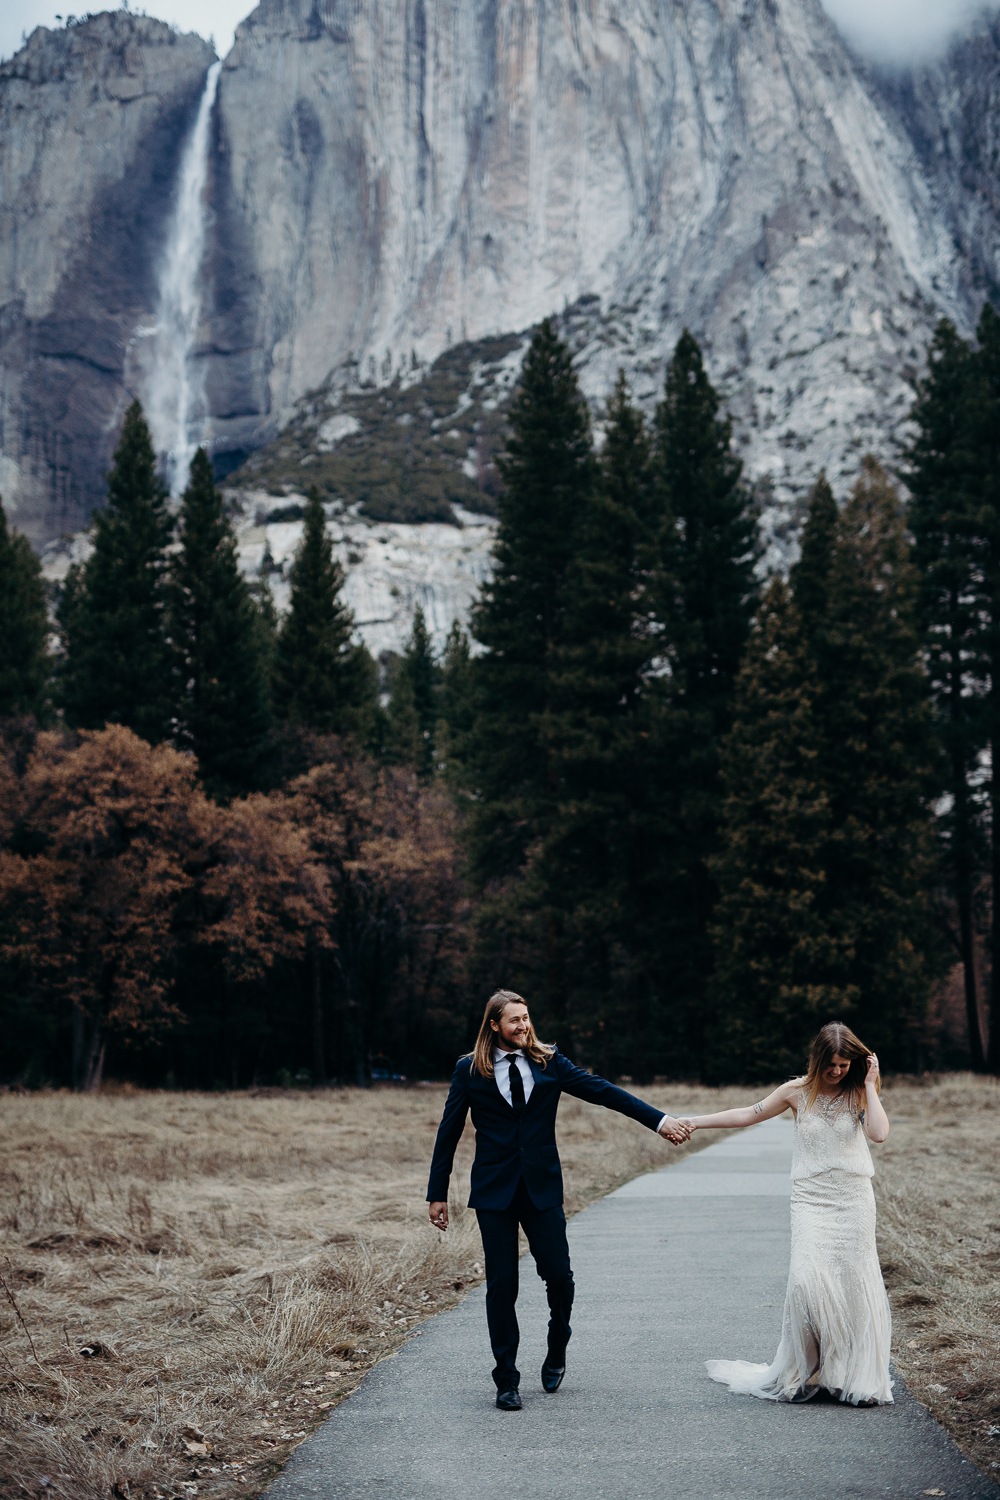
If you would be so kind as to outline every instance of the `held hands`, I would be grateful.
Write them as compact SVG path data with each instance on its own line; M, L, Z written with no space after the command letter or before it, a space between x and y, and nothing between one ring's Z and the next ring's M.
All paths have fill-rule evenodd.
M675 1145L679 1145L689 1140L691 1136L691 1126L685 1121L666 1115L660 1125L658 1133Z
M874 1085L878 1080L880 1071L877 1056L873 1053L868 1056L868 1067L865 1080L866 1087L868 1084Z
M444 1233L448 1227L448 1207L446 1202L430 1202L429 1207L429 1216L432 1224Z

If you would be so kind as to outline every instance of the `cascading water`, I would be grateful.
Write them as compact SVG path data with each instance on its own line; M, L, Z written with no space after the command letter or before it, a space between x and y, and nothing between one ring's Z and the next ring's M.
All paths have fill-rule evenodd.
M208 168L209 127L222 63L217 61L208 71L196 119L182 154L176 200L160 269L157 323L139 333L147 340L139 353L145 372L146 410L156 450L163 455L171 496L179 496L186 485L190 464L200 438L196 432L204 415L204 388L192 360L202 308L201 269L205 244L205 192Z

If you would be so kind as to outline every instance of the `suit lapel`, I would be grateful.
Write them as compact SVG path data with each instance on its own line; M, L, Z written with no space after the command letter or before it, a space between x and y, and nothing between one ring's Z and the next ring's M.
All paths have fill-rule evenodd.
M530 1097L525 1108L530 1110L542 1095L553 1079L545 1070L530 1057L526 1057L534 1080L534 1086Z
M487 1091L492 1091L491 1099L503 1109L513 1112L513 1107L506 1099L499 1086L495 1069L494 1076L489 1079L483 1078L481 1074L476 1075L478 1081ZM507 1066L506 1063L501 1062L498 1066Z

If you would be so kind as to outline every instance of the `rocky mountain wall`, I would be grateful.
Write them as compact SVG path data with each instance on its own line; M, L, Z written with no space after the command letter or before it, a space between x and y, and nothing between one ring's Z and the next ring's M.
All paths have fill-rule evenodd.
M996 105L1000 64L992 22L935 68L887 80L855 59L815 0L264 0L240 27L222 71L211 129L202 322L196 352L210 408L213 451L224 467L296 423L329 421L342 392L417 380L447 347L528 330L543 314L559 313L596 406L624 365L642 402L654 403L670 350L685 325L699 337L732 412L749 475L774 493L775 537L821 465L843 489L866 449L893 456L934 321L945 313L969 331L997 274ZM18 504L18 520L39 539L78 523L96 501L116 414L130 387L129 339L148 322L178 154L212 55L205 43L119 11L56 33L39 31L0 75L0 489Z
M816 0L560 0L265 0L240 28L220 81L215 191L220 209L209 378L219 447L249 447L282 428L303 396L332 380L383 382L454 343L528 327L543 315L573 305L581 371L588 393L599 400L623 363L644 400L654 400L665 358L684 325L696 332L729 399L753 475L772 474L779 499L799 494L821 464L846 482L862 449L891 452L934 318L944 311L968 328L976 299L932 178L894 99L851 56ZM253 297L246 297L246 267L253 266ZM227 349L236 307L240 334ZM973 235L988 234L988 212Z
M1000 35L1000 15L985 14L970 36L956 43L941 61L905 71L875 72L871 81L912 141L939 214L953 238L956 249L959 283L964 299L974 311L985 295L1000 302Z
M215 54L198 35L181 36L159 21L115 11L56 32L38 28L22 51L0 67L0 493L19 527L37 541L83 526L103 494L103 479L128 393L128 348L137 324L155 308L156 263L174 187L180 146Z

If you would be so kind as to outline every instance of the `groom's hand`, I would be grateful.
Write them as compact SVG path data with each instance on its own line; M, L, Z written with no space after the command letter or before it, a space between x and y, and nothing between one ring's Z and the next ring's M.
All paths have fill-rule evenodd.
M446 1231L448 1227L448 1207L446 1202L433 1202L429 1204L429 1216L431 1221L434 1226L442 1231Z
M678 1145L688 1141L691 1136L690 1126L683 1121L667 1115L661 1123L658 1132L672 1143Z

